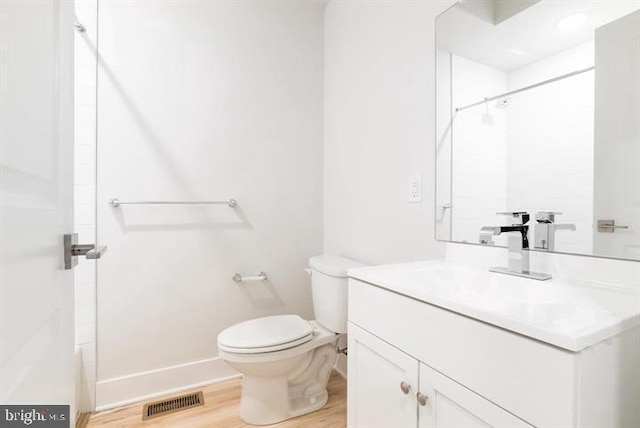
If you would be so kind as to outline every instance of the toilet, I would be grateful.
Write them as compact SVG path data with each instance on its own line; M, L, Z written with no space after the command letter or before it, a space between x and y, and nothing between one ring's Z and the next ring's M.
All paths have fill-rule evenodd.
M347 269L364 265L342 257L321 255L309 259L315 320L307 321L296 315L277 315L248 320L227 328L218 335L218 346L219 356L243 375L240 414L241 420L253 425L268 425L318 410L325 405L328 399L327 386L329 376L336 362L338 338L347 331Z

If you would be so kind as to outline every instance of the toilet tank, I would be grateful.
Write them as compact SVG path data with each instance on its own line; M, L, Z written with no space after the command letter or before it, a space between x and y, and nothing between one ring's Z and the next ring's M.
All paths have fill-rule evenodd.
M347 333L347 317L348 285L347 270L351 268L360 267L365 265L340 256L321 255L309 258L309 265L311 272L312 295L316 321L335 333Z

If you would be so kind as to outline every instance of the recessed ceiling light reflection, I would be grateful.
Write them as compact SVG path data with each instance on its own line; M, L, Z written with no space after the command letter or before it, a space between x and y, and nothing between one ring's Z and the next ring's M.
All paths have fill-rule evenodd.
M527 55L526 52L516 48L510 48L506 49L507 53L511 54L511 55L519 57L523 57Z
M584 12L580 12L578 13L572 14L563 18L556 24L557 28L564 31L568 31L576 29L580 27L586 23L588 18L588 14Z

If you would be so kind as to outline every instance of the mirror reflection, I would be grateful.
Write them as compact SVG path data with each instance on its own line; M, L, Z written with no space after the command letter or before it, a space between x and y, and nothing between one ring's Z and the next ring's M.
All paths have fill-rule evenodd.
M494 234L495 226L526 223L530 249L640 260L640 1L475 0L460 2L437 18L437 180L436 227L438 239L484 245L506 246L508 234Z

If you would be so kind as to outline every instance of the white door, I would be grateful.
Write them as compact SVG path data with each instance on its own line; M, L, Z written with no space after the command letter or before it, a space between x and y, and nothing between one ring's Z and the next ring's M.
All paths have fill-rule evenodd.
M597 29L595 35L595 118L594 219L594 254L635 259L640 259L640 75L640 10ZM597 220L614 220L616 228L608 227L598 230Z
M63 234L73 231L73 8L73 2L58 0L21 1L0 0L0 372L0 404L41 405L72 405L74 392L73 368L73 272L63 268ZM73 423L73 407L70 416Z
M516 428L532 428L532 426L447 377L425 365L420 363L419 410L419 428L485 428L489 427Z
M348 336L348 379L347 426L353 428L370 428L381 427L404 428L415 428L417 424L416 394L418 385L418 361L351 323L349 323Z

